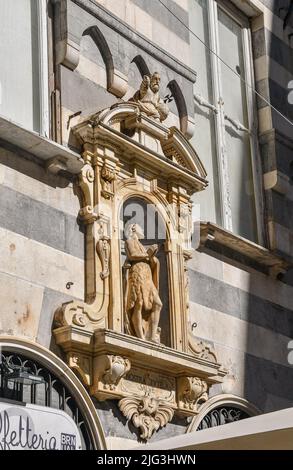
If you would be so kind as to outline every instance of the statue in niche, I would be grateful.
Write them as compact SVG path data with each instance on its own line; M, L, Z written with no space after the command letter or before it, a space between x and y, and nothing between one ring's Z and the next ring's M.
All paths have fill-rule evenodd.
M158 72L156 72L150 76L146 75L143 78L140 88L129 101L134 102L138 104L140 110L148 116L154 119L158 120L163 121L168 117L169 109L165 102L161 99L159 94L160 84L160 76Z
M160 263L156 256L158 249L158 245L152 245L146 249L140 241L144 236L142 228L137 224L131 224L128 228L127 239L125 242L126 260L124 264L125 298L126 324L126 332L139 338L158 343L160 343L160 328L158 327L162 305L159 295L159 277Z

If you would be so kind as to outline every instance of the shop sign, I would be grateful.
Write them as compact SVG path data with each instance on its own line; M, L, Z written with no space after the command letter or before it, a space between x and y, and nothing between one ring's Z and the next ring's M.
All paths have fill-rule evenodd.
M63 411L57 409L29 404L25 405L15 404L8 402L0 402L0 450L79 450L82 448L80 435L77 427L72 418Z

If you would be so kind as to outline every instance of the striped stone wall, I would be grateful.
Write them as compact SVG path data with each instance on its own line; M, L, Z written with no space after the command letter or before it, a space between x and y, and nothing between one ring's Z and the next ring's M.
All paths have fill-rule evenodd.
M0 334L10 334L24 336L39 342L43 345L49 347L51 342L51 331L54 311L63 303L73 298L84 299L84 238L77 224L76 217L79 207L78 199L73 192L72 183L64 178L50 175L39 165L26 159L15 150L0 146L0 266L1 302ZM73 282L69 290L65 287L68 282Z
M258 107L260 144L264 175L264 183L269 246L273 249L291 257L293 253L292 225L291 221L293 190L291 176L293 161L293 153L292 126L263 100L258 98L257 103ZM288 85L293 77L293 41L290 36L293 32L293 19L284 30L283 21L287 10L279 10L288 7L290 2L284 1L252 2L258 5L262 13L252 21L252 31L256 86L258 92L287 118L293 122L293 108L288 99L289 92Z

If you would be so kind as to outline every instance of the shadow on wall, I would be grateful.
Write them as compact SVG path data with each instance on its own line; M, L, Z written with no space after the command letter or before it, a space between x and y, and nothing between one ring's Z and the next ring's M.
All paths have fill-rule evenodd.
M288 363L288 342L293 336L293 317L290 302L290 295L285 283L293 285L293 276L292 272L284 276L282 282L262 275L250 275L250 292L242 306L243 319L247 321L247 353L245 357L245 385L244 396L264 412L269 412L292 406L293 374L292 366ZM287 79L293 79L293 53L292 49L293 37L288 36L288 26L293 27L293 3L288 0L279 0L271 3L271 9L275 14L271 32L263 28L253 33L255 59L266 51L267 55L272 59L269 64L267 78L255 83L257 90L289 119L293 121L293 106L288 103L288 90ZM272 171L277 169L286 175L290 175L290 167L293 157L292 126L274 110L268 108L268 103L258 98L258 110L266 108L272 117L272 131L268 130L260 138L260 147L262 163L264 173ZM285 196L278 193L274 190L266 190L265 195L266 214L267 220L271 220L283 226L285 230L292 230L293 223L287 208L293 204ZM262 297L255 296L257 285L261 291ZM271 248L275 249L270 239ZM289 248L286 243L283 248ZM284 243L283 239L278 241Z
M71 181L71 177L67 174L65 179L60 172L59 175L53 175L45 169L45 167L38 162L34 161L36 160L34 156L22 149L0 139L0 165L2 165L10 168L44 184L52 188L67 188Z

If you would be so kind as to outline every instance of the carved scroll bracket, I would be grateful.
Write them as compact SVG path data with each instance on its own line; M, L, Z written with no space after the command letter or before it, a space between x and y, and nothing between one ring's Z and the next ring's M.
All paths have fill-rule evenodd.
M59 328L68 326L79 327L89 332L93 332L97 328L105 327L105 319L104 312L97 310L92 306L81 301L70 301L72 302L65 303L55 312L54 321L55 326Z
M85 385L89 386L91 385L92 371L92 358L88 355L83 354L72 351L71 352L67 354L67 362L70 368L76 372L77 374L81 379Z
M101 400L108 398L112 395L115 397L115 393L120 382L123 377L129 372L131 367L131 363L129 359L125 357L113 355L101 355L96 358L94 362L94 384L91 390L91 393Z
M85 224L91 224L96 220L98 216L95 212L94 188L95 176L94 170L90 164L85 164L75 182L74 189L79 198L80 204L80 208L79 212L78 217L81 222Z
M193 412L197 412L199 407L203 403L208 400L208 387L207 383L203 380L199 378L195 377L185 377L183 378L179 378L177 382L178 390L178 404L179 408L183 411Z

